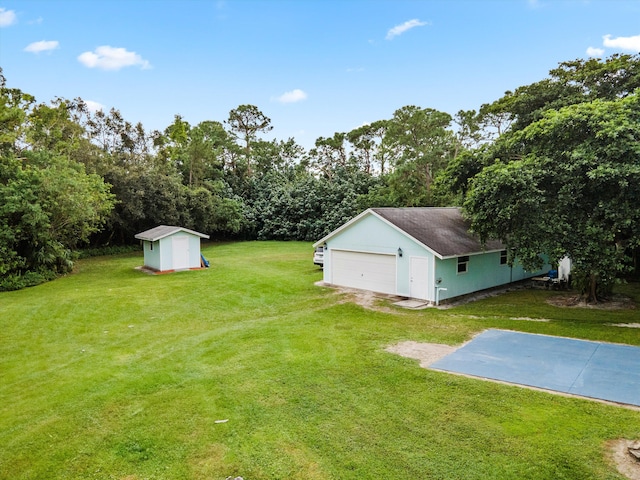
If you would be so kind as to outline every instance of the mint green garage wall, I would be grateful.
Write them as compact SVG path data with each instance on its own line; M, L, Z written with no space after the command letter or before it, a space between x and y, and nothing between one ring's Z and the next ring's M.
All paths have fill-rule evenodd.
M326 241L327 249L324 255L323 279L325 283L332 284L331 250L341 250L382 254L391 254L396 256L397 265L396 282L396 293L401 296L410 296L410 256L428 257L433 265L433 254L398 230L373 215L368 215L353 224L348 226L336 235ZM397 256L398 248L402 248L403 254L402 258Z
M500 265L500 251L474 254L470 254L466 273L457 274L458 257L441 259L432 251L399 230L373 215L366 215L326 240L326 250L324 256L323 281L331 285L332 281L331 250L339 250L396 255L396 294L400 296L411 297L412 275L414 281L421 280L426 289L426 300L436 302L436 285L447 289L438 291L438 300L443 300L502 285L538 275L551 269L547 264L538 272L526 272L517 264L512 268L507 265ZM425 259L423 263L427 268L423 271L411 271L412 259ZM402 257L398 256L398 248L402 249Z
M505 265L500 265L500 251L470 255L466 273L457 273L458 258L436 259L435 278L442 278L439 286L448 289L439 291L439 300L451 298L502 285L539 275L549 270L550 266L546 265L538 272L526 272L520 265L516 264L512 267Z

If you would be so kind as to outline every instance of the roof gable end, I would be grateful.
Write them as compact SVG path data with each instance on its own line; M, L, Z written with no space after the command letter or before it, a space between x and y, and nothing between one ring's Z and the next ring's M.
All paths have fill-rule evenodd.
M206 239L210 238L208 235L184 228L185 227L161 225L135 235L135 239L150 241L156 241L179 232L184 232Z
M432 252L441 259L473 254L483 253L490 251L503 250L505 246L499 241L488 241L485 245L474 235L469 231L469 224L462 215L460 207L416 207L398 208L386 207L384 208L370 208L355 217L314 244L315 248L358 222L366 216L372 215Z

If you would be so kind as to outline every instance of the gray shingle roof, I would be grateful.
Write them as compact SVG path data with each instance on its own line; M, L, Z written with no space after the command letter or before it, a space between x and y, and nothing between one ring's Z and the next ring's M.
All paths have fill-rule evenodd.
M137 239L151 241L156 241L178 232L186 232L195 235L199 237L208 239L209 235L197 232L181 227L176 226L172 226L160 225L149 230L136 234L135 237Z
M499 241L488 241L484 247L478 238L469 232L469 224L463 217L459 208L453 207L444 208L426 207L411 207L409 208L373 208L371 211L429 248L442 257L448 257L465 255L487 251L503 250L505 246Z

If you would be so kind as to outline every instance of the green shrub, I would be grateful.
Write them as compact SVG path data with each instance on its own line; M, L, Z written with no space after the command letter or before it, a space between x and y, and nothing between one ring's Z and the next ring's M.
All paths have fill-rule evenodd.
M78 258L87 258L99 256L113 255L133 252L142 250L139 244L134 245L112 246L89 248L82 250L78 252Z
M10 274L8 275L0 281L0 291L10 291L23 289L23 288L35 286L46 282L52 280L57 277L56 273L51 271L44 271L40 272L27 272L20 274Z

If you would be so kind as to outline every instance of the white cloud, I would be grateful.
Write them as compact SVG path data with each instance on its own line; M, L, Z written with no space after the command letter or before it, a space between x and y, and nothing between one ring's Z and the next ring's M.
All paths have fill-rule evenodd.
M387 40L391 40L396 36L398 36L413 28L428 25L428 22L423 22L417 19L413 19L408 21L407 21L402 24L395 26L388 31L386 37Z
M99 68L105 70L118 70L125 67L134 66L139 66L143 69L151 68L150 63L135 52L130 52L123 48L117 48L109 46L101 46L96 48L94 52L85 52L78 56L78 61L89 68Z
M285 93L274 99L277 101L283 103L293 103L298 102L304 100L308 97L307 93L300 89L295 89Z
M603 35L603 43L605 47L612 48L621 48L619 49L635 52L640 52L640 35L633 36L627 37L621 37L611 38L611 35Z
M601 57L605 54L605 50L601 48L592 47L588 47L586 51L586 54L590 57Z
M100 110L104 111L105 110L105 106L101 103L90 100L85 100L84 102L90 112L95 113L95 112Z
M17 22L17 16L14 10L7 10L4 8L0 8L0 27L4 27L9 26Z
M39 53L45 51L50 51L59 48L59 41L47 41L43 40L43 41L34 42L25 47L23 51L34 53Z

